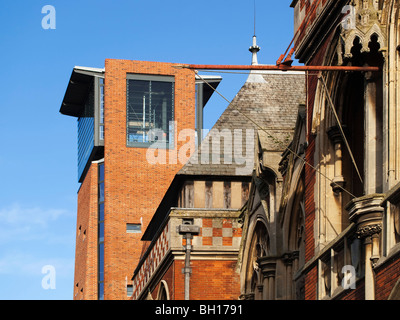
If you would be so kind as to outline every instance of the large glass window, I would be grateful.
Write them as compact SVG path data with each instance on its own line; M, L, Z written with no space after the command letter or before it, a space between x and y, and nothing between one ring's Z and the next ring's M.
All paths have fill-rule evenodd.
M174 98L174 77L167 76L134 75L130 74L127 77L127 146L138 147L149 146L157 142L166 147L173 143Z

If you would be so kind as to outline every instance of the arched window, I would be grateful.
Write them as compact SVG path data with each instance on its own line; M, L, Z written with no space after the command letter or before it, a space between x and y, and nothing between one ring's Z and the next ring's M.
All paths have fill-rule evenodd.
M170 300L168 285L166 281L164 280L162 280L160 284L160 285L157 296L157 300Z
M289 299L303 299L304 289L304 284L303 279L298 279L296 283L294 280L294 274L304 265L305 257L305 213L304 190L304 170L299 179L297 187L294 196L294 200L292 206L288 238L288 251L284 259L286 267L287 291L287 295Z
M258 300L262 299L263 276L258 263L258 260L263 257L266 257L269 251L269 240L267 230L264 223L258 220L254 229L251 240L248 253L246 269L246 294L251 296L253 299Z
M383 163L383 72L355 72L343 74L336 84L339 89L334 94L333 99L337 101L337 107L341 109L341 124L347 126L349 145L354 157L354 161L350 158L348 150L343 150L344 164L344 169L348 183L348 189L354 196L359 197L363 195L382 192L383 176L382 168ZM383 35L375 24L366 34L360 33L351 33L345 38L348 44L352 41L350 52L343 60L344 65L361 66L376 66L383 67L384 59L381 51ZM358 167L361 178L355 171L355 166L353 161Z

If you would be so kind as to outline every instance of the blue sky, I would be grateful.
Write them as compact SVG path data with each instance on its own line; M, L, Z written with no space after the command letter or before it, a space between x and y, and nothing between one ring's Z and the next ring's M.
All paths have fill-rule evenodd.
M59 110L73 66L104 67L105 58L201 64L251 64L251 55L248 49L252 43L254 17L252 0L207 0L199 1L177 0L128 0L109 1L100 0L68 1L54 0L42 1L2 0L0 4L0 60L2 64L0 82L0 246L0 299L36 299L45 300L73 298L77 189L77 164L76 119L60 115ZM280 55L284 53L293 36L293 9L289 7L291 0L257 0L256 32L259 46L259 64L274 64ZM224 79L218 89L230 101L246 80L246 75L220 73ZM210 128L228 105L221 97L214 95L205 109L205 127ZM56 9L56 29L42 29L42 8L50 4ZM55 272L55 288L44 289L41 282L47 274L42 274L42 267L51 265Z

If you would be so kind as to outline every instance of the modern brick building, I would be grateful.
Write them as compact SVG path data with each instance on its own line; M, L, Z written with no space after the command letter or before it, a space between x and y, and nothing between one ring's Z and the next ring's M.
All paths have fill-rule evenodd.
M81 184L78 193L74 299L127 299L132 293L132 266L137 265L142 251L140 239L175 175L181 168L185 157L179 154L182 146L196 144L194 132L201 130L203 108L213 92L210 87L198 82L193 71L177 67L176 64L106 59L104 68L74 67L60 110L65 115L76 117L78 125L78 179ZM217 86L222 79L216 76L207 78L212 85ZM189 130L194 135L181 137L179 133Z

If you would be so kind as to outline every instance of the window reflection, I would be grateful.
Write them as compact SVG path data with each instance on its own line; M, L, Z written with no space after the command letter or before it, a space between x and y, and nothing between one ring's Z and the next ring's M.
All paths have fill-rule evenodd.
M171 124L174 118L174 82L167 80L171 78L157 80L152 78L148 80L142 78L136 79L133 75L127 79L127 142L128 146L140 146L140 144L150 144L156 142L172 143L173 135L171 133Z

